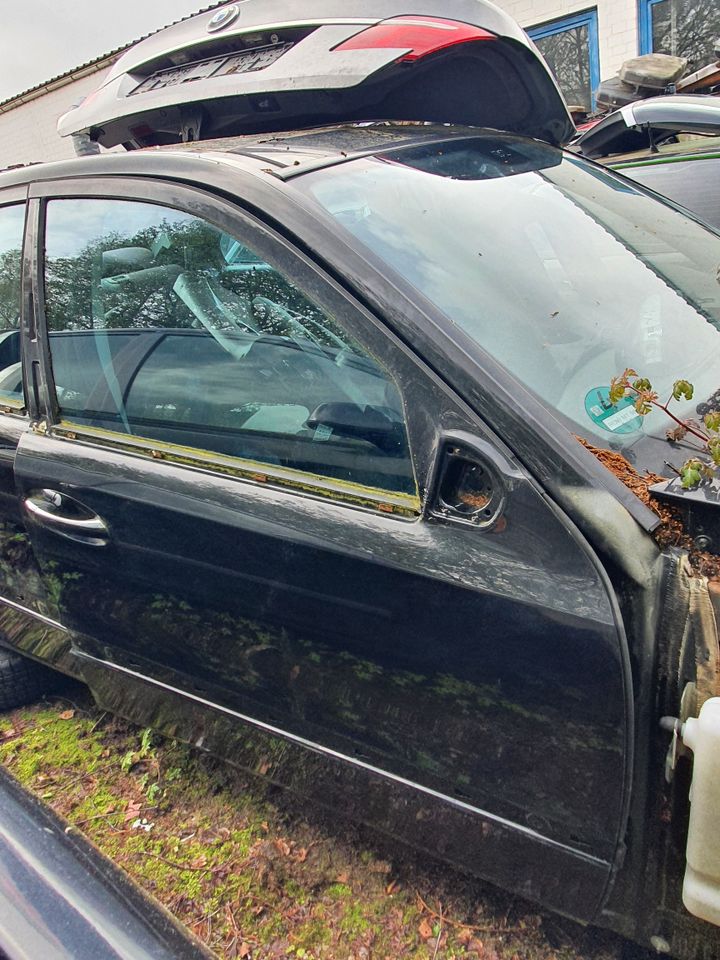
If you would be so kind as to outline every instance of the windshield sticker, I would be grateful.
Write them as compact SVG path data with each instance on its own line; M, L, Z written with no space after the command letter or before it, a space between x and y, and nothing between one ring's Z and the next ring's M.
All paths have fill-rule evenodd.
M633 397L625 397L615 404L611 403L609 396L610 391L608 386L600 386L589 391L585 398L585 411L593 422L604 429L617 434L624 434L634 432L640 429L642 425L642 418L635 410Z

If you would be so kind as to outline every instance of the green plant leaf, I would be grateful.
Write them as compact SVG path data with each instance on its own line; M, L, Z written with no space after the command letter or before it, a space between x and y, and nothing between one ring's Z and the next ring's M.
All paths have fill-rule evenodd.
M682 379L674 381L672 393L674 399L679 400L683 397L688 400L692 399L694 391L693 385L686 380Z
M632 385L634 389L640 392L647 392L652 391L652 386L650 382L647 378L638 378Z
M622 400L626 393L626 383L620 378L612 378L609 390L609 399L612 404L616 404L621 400Z
M704 418L704 423L707 429L713 432L717 432L720 431L720 411L714 410L706 414Z
M140 752L143 757L147 756L150 753L152 745L152 735L153 733L152 728L146 728L143 732L141 738Z
M707 447L713 462L716 466L720 466L720 437L715 436L709 440Z
M692 458L685 462L680 471L681 483L682 489L691 489L699 485L705 474L706 466L703 462L696 458Z

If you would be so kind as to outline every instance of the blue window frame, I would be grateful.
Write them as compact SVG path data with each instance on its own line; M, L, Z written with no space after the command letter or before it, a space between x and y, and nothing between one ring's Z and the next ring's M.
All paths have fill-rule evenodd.
M594 106L594 92L600 81L597 9L593 9L532 27L526 31L536 44L554 75L568 103L582 105L589 109Z
M720 34L720 4L707 2L701 10L690 0L638 0L639 54L657 52L680 56L688 59L688 73L714 61L714 42Z
M652 7L663 0L639 0L638 5L638 19L639 31L638 35L639 53L644 54L653 52L652 21Z

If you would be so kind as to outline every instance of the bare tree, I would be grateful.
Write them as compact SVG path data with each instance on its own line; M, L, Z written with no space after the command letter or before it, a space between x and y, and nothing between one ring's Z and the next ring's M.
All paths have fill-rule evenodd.
M720 36L720 2L716 0L663 0L651 7L652 27L652 45L654 51L685 57L689 60L688 72L692 72L716 59L713 51L714 43Z
M590 109L591 93L588 29L584 24L577 27L537 39L535 42L555 77L568 103Z

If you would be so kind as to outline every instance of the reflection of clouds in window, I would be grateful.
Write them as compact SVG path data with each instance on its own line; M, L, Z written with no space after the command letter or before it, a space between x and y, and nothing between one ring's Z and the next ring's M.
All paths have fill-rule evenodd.
M23 204L0 208L0 330L18 329L21 304L21 283L22 243L25 207ZM0 352L5 360L1 369L6 369L12 359L13 364L19 359L14 352L8 358L7 351L0 343ZM5 387L2 392L8 392Z
M0 256L12 250L17 250L21 249L24 218L24 203L7 207L0 208Z
M708 394L717 388L720 337L706 316L720 316L720 289L714 277L720 257L720 242L688 219L624 185L567 161L550 169L485 180L462 180L430 175L411 168L370 159L303 177L316 199L383 262L396 270L523 382L575 420L585 420L582 400L588 388L606 382L626 366L635 366L663 390L679 375L688 376Z
M147 203L127 201L88 199L50 201L47 210L48 239L47 256L51 258L66 257L75 257L84 252L89 243L100 240L106 236L131 238L142 231L150 229L159 230L161 225L176 225L193 222L195 218L181 212Z
M202 219L152 204L119 200L82 199L51 201L47 216L46 307L54 372L63 418L89 425L195 448L412 493L414 484L400 417L391 415L402 408L387 377L339 326L284 276L243 244ZM399 423L390 448L376 442L377 422ZM308 416L317 409L322 420L321 443L314 442L321 423L308 427ZM386 456L390 465L375 463Z

